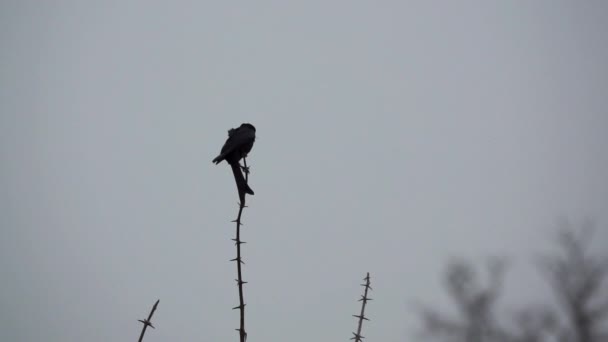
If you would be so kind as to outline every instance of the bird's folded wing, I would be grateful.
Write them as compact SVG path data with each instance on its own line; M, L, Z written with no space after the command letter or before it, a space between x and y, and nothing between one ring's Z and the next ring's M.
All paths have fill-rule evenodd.
M232 133L224 145L221 151L221 155L227 155L236 149L250 142L255 139L255 132L249 129L238 129Z

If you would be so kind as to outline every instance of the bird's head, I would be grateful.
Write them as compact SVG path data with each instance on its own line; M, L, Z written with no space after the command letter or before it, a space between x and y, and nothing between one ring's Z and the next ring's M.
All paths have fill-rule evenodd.
M256 129L252 124L248 123L244 123L239 127L242 128L247 128L253 130L255 133Z

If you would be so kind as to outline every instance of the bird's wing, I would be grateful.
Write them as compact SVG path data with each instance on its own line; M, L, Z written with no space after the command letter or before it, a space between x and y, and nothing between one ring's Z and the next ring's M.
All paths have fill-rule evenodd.
M255 131L248 128L239 128L235 129L231 129L230 136L222 148L222 150L219 157L224 158L235 150L236 150L247 144L252 143L255 139Z
M236 149L250 142L255 139L255 133L253 130L246 128L239 128L232 132L232 133L222 148L221 153L222 155L226 155L230 153Z

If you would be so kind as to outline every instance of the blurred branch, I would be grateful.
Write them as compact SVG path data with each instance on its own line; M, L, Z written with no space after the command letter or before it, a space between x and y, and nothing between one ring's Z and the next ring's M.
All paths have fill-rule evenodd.
M459 316L455 318L448 317L435 310L424 308L420 314L423 325L422 335L427 339L437 338L448 341L476 342L497 341L509 341L509 337L504 330L499 327L495 319L496 303L502 285L506 264L503 258L492 258L487 265L488 280L485 286L480 282L478 273L470 263L462 260L458 260L450 262L445 271L444 280L446 289L458 310Z
M360 285L365 287L364 293L359 300L362 302L360 314L358 315L354 315L352 316L358 318L358 324L357 333L353 332L354 336L350 339L356 342L361 342L364 337L361 335L363 320L369 320L365 315L365 308L368 301L373 300L368 297L368 290L371 290L370 281L370 275L367 271L367 275L364 279L366 283Z
M592 342L599 341L599 329L601 321L605 319L608 312L608 299L602 292L604 282L608 275L608 260L593 256L588 253L588 245L591 240L592 228L589 223L583 225L583 229L578 233L573 231L568 222L564 221L557 237L559 252L544 256L541 260L541 268L552 287L554 292L567 316L571 330L571 340L578 342Z
M153 315L156 310L159 303L158 299L155 304L153 306L151 310L147 319L141 320L137 320L142 323L143 323L143 326L138 342L142 342L143 340L144 335L148 326L149 326L154 329L155 327L152 325L151 320Z
M563 334L560 330L559 324L559 320L554 310L548 307L540 305L530 306L524 310L520 310L515 316L515 321L518 331L512 341L521 342L539 342L546 341L547 336L553 336L554 341L559 341L559 336Z

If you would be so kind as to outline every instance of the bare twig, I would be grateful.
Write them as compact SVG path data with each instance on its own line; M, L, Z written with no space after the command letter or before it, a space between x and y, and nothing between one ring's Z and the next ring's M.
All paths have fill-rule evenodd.
M364 293L359 300L362 302L361 311L359 315L352 315L359 319L358 324L357 333L353 332L354 337L351 337L351 340L355 340L355 342L360 342L365 338L361 335L363 320L369 320L364 314L367 301L373 300L368 297L368 290L372 289L370 285L370 275L367 271L367 275L364 279L366 283L360 285L365 287Z
M143 323L143 327L138 341L139 342L143 341L143 338L146 330L149 325L152 329L156 328L152 325L151 320L153 315L156 310L159 303L158 299L152 308L147 319L141 320L137 320L142 323Z
M239 306L234 307L233 309L240 309L240 327L235 330L239 331L240 342L246 342L247 334L245 330L245 307L243 289L243 285L247 283L242 277L242 266L244 263L241 254L241 244L245 243L240 237L241 218L243 210L246 206L243 200L239 205L239 211L236 220L232 221L236 223L236 237L231 240L235 241L237 252L236 258L230 261L237 261L237 277L236 281L238 286L239 298ZM248 181L249 170L245 158L243 158L244 165L242 168L245 174L245 181Z

